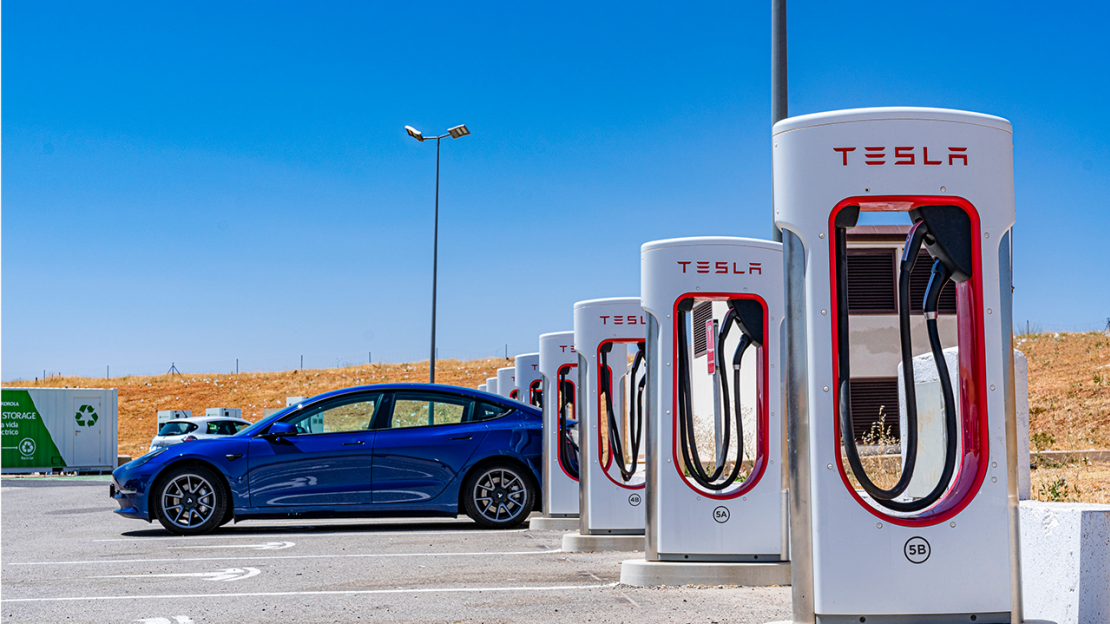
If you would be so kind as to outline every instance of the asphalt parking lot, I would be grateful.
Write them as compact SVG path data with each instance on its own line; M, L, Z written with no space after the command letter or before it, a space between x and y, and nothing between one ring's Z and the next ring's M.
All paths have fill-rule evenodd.
M683 587L646 589L619 585L621 561L637 556L630 553L577 554L560 552L562 532L486 531L467 519L435 520L260 521L228 526L216 533L199 537L174 537L159 526L113 516L114 502L108 498L108 478L3 479L0 483L2 509L0 619L6 622L138 622L179 624L189 622L637 622L766 622L790 617L790 588Z

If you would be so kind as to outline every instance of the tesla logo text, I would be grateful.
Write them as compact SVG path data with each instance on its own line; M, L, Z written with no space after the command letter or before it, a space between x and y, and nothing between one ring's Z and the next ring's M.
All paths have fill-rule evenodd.
M612 324L617 325L646 325L646 322L643 316L629 315L620 315L614 316L610 315L608 316L598 316L602 321L603 325L609 324L609 319L612 319Z
M538 364L533 364L532 366L534 371L538 369Z
M747 264L746 271L736 262L720 261L715 262L707 261L677 261L678 264L682 266L682 273L686 274L691 265L694 265L693 270L697 273L706 274L710 273L723 274L761 274L761 263L757 262L750 262Z
M573 345L560 345L561 352L566 352L568 348L573 354L575 351L575 349Z
M936 148L931 158L928 147L922 147L919 160L916 146L897 146L889 148L884 146L879 147L864 147L862 151L865 165L885 165L890 158L894 165L940 165L944 164L944 154L937 155ZM967 147L948 147L947 160L947 165L955 165L958 161L965 167L968 163ZM847 166L849 161L849 153L857 151L857 147L834 147L833 150L841 155L843 166Z

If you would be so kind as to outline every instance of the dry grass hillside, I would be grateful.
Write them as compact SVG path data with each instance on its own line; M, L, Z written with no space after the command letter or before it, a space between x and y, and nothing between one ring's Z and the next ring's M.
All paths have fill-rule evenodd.
M402 364L376 364L344 368L265 373L167 375L105 379L66 377L36 383L45 387L119 387L119 452L136 457L144 453L156 428L156 411L166 409L187 409L199 416L207 407L239 407L248 420L258 420L266 408L283 407L287 396L310 396L353 385L390 382L423 382L428 377L428 362ZM1040 450L1110 449L1110 337L1103 332L1036 334L1019 336L1015 342L1028 359L1030 378L1030 413L1031 449ZM1110 463L1073 462L1053 465L1041 460L1033 474L1033 496L1045 500L1083 500L1110 503ZM491 358L471 361L446 360L437 362L437 382L474 388L512 360ZM35 386L27 382L10 382L4 386Z
M225 374L192 374L124 377L110 379L70 377L53 378L44 383L12 382L4 386L43 387L114 387L119 389L119 453L136 457L144 454L156 430L156 411L170 409L191 410L194 415L203 415L207 407L241 408L244 419L255 421L263 417L263 409L284 407L288 396L312 396L333 390L358 385L394 382L426 382L428 378L428 361L409 364L376 364L342 368L280 372ZM437 360L437 383L475 388L496 374L496 368L512 365L512 359L491 358L463 362L456 360Z
M1033 334L1018 337L1015 342L1018 349L1026 355L1029 363L1030 389L1030 430L1034 449L1110 449L1110 336L1101 332L1083 333Z

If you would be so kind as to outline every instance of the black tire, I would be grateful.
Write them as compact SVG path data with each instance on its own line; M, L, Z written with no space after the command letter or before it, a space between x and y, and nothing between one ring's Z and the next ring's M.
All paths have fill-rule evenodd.
M161 525L172 533L180 535L199 535L213 531L222 524L226 514L227 500L219 475L206 467L193 465L172 468L158 480L157 486L153 489L149 503L155 509Z
M522 468L515 464L507 462L498 462L485 465L474 471L469 475L464 484L463 501L467 515L484 528L501 529L516 527L525 521L533 508L535 502L537 489L530 475Z

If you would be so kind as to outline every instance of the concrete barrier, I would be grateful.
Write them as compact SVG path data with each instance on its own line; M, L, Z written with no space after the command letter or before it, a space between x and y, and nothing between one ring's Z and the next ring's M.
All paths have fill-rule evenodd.
M1049 503L1037 501L1022 501L1020 505L1022 573L1025 615L1027 619L1041 619L1063 624L1105 624L1110 621L1110 505L1079 503Z

